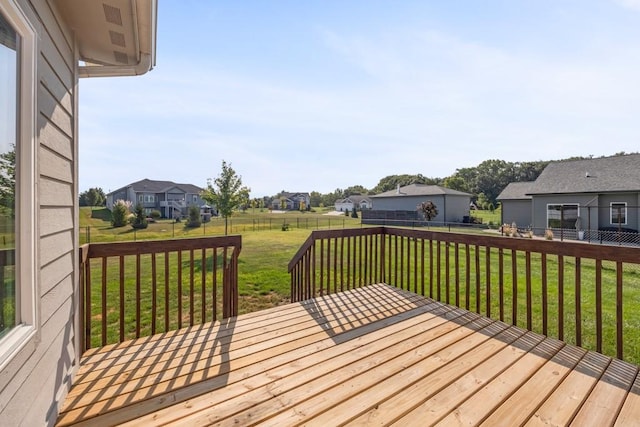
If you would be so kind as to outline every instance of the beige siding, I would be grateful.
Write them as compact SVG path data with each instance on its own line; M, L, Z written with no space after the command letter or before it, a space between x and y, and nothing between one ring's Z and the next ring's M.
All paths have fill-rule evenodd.
M38 332L36 338L27 343L0 373L0 418L3 425L49 425L55 422L58 405L64 397L77 364L77 356L74 346L74 292L77 280L74 270L77 247L75 237L77 198L75 194L76 180L75 99L75 78L73 71L74 58L69 37L70 31L58 20L52 7L47 1L16 0L38 32L37 85L37 103L36 132L38 144L37 154L39 215L38 220L38 256L40 271L36 291L39 298Z

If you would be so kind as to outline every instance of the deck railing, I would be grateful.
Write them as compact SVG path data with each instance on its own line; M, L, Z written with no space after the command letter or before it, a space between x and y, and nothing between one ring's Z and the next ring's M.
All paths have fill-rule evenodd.
M574 344L636 363L640 362L640 248L597 246L576 242L566 242L532 239L378 227L346 230L314 231L289 263L292 302L378 282L382 282Z
M237 315L238 305L238 258L241 248L241 236L199 238L155 241L86 244L82 246L80 252L81 291L83 331L83 350L166 331Z

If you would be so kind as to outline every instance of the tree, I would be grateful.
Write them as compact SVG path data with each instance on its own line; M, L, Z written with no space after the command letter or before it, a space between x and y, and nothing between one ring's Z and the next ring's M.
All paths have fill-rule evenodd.
M111 222L113 227L121 227L126 225L127 221L127 217L129 213L130 203L123 200L117 200L114 204L112 210L112 220Z
M357 207L354 205L351 215L352 218L358 218Z
M0 154L0 209L2 209L2 214L15 219L15 186L16 158L15 145L12 144L10 150L4 153Z
M193 204L189 206L188 215L188 221L186 225L186 227L191 228L196 228L201 226L201 221L200 210L198 206Z
M368 191L364 186L360 185L355 185L347 188L343 191L343 194L345 198L350 196L353 195L357 195L368 194Z
M223 160L222 163L222 169L220 175L214 180L209 179L207 183L207 187L201 194L201 198L206 201L211 205L215 205L220 215L224 218L225 224L225 235L228 235L228 218L232 216L234 210L242 203L247 200L250 189L242 185L242 180L232 167Z
M135 208L135 217L131 225L133 229L146 229L148 225L148 223L145 216L143 208L141 204L137 204Z
M438 211L436 206L431 200L420 203L417 207L417 210L423 215L427 223L433 219L438 215Z
M104 206L106 203L106 196L102 188L97 187L95 188L91 188L84 192L80 193L79 198L79 206Z

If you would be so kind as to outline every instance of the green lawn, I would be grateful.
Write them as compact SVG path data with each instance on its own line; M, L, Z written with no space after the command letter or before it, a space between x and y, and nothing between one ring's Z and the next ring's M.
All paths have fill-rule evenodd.
M305 213L275 214L252 212L232 218L233 233L242 235L243 246L239 261L239 313L246 313L290 302L290 277L287 271L287 266L292 257L309 235L314 223L330 225L321 214ZM631 265L629 271L625 270L624 308L625 359L636 363L640 361L640 312L632 308L640 296L640 272L637 265ZM595 295L593 291L595 268L586 260L582 260L581 297L583 345L588 348L595 349ZM612 321L615 310L615 266L606 265L603 273L604 353L615 356L615 328ZM132 239L130 226L115 230L110 225L103 210L81 208L81 226L92 225L91 240L111 241ZM138 233L137 238L163 239L173 237L175 225L175 237L222 234L221 220L215 219L213 224L194 230L185 230L183 224L173 224L161 221ZM574 268L570 263L564 267L565 287L562 293L565 302L564 325L566 340L572 343L575 329L575 288L571 284L575 283ZM549 334L553 336L558 333L558 299L560 295L557 282L558 272L557 262L550 258L547 263ZM542 303L542 280L539 256L534 254L531 259L532 267L531 287L533 304L533 330L541 333ZM518 277L518 326L526 326L526 277ZM497 257L491 257L491 277L493 301L490 312L495 317L500 312L497 300L499 279ZM330 218L333 228L360 227L359 220L340 216ZM505 321L511 322L512 287L508 284L505 288ZM172 306L171 328L177 327L176 290L173 286L169 291ZM470 308L475 309L475 273L471 274ZM148 318L150 294L146 290L141 297L145 299L142 310ZM506 276L504 281L509 282L510 252L506 252L504 261ZM118 289L108 289L108 301L118 300ZM109 312L109 322L117 330L117 312ZM518 271L525 271L524 254L518 254ZM484 282L484 250L479 254L481 261L480 281ZM480 294L481 312L485 313L484 286ZM466 297L465 278L461 276L463 305ZM143 261L144 275L150 276L149 261ZM164 305L164 296L160 292L156 299L159 306ZM183 290L184 307L188 307L188 292ZM95 296L92 306L100 307L100 296ZM281 223L291 224L287 232L282 230ZM451 302L455 301L454 290L450 289ZM451 264L450 276L452 281L455 273ZM197 317L200 306L196 303L194 309ZM444 277L445 265L441 264L441 273ZM115 274L115 266L111 266L110 275ZM407 277L414 277L411 269ZM473 265L475 253L470 258ZM158 263L162 265L161 254ZM197 275L196 284L201 279Z

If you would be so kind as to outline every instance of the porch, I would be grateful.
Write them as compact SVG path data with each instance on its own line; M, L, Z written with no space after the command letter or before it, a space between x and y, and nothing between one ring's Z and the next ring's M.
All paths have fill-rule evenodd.
M89 337L81 366L58 420L59 425L167 424L280 425L396 424L401 425L496 425L633 425L640 417L640 379L637 366L620 360L638 343L626 341L625 309L636 302L623 297L623 287L635 286L638 251L595 251L587 245L380 228L314 232L290 263L293 304L238 316L229 308L219 319L201 304L203 324L170 331L169 308L163 316L166 329L159 331L163 322L154 320L153 335L143 338L139 319L135 329L140 337L128 340L123 328L113 344L105 343L107 334L102 334L95 349L89 344L97 339ZM219 263L227 295L234 295L232 283L239 249L229 249ZM194 248L185 266L192 291L202 282L202 295L212 294L205 284L216 281L216 275L193 278ZM544 279L540 290L531 276L538 270L555 279L559 292ZM83 272L109 265L104 248L94 253L96 264ZM172 282L170 267L161 272L153 260L150 274ZM90 322L119 310L106 309L83 317ZM614 288L613 314L602 295L608 295L610 285ZM597 295L595 308L582 301L591 289ZM218 248L201 250L203 259L217 256ZM613 272L604 271L615 255ZM154 289L162 287L162 280L152 280ZM107 283L108 273L102 273L98 282ZM221 299L234 307L234 296ZM165 252L164 263L172 262L172 257ZM614 343L606 336L612 328ZM141 283L138 260L137 285ZM228 239L225 245L241 245ZM215 308L215 296L207 304ZM178 255L187 248L180 243ZM543 289L542 300L535 297Z
M581 425L629 425L640 419L640 379L636 366L608 357L383 284L376 284L199 326L88 351L59 419L59 425L165 424L188 425L306 424L311 425L367 424L432 425L476 424Z

